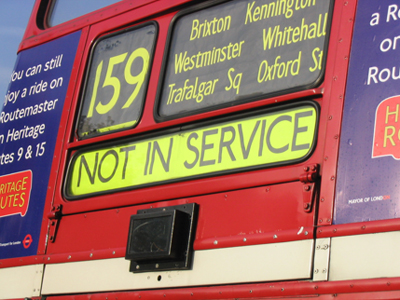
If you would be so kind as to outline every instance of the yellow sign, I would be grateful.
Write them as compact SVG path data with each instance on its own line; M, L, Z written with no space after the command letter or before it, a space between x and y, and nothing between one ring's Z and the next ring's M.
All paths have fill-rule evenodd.
M89 195L142 186L159 184L173 180L185 180L198 176L209 176L217 172L229 172L246 168L251 168L298 161L306 157L312 149L316 133L317 115L316 108L310 104L299 107L236 120L219 124L162 136L156 138L132 142L95 150L78 152L74 157L68 173L66 196L70 198L80 198Z

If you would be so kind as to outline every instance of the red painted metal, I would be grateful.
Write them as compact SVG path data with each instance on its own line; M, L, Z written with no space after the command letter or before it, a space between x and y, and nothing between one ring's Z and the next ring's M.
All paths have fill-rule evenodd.
M69 215L64 215L59 224L56 242L48 244L47 256L52 258L48 263L63 262L59 259L71 256L75 257L80 251L84 261L88 258L88 252L92 253L98 258L97 253L101 253L102 258L118 257L113 253L102 249L123 249L126 245L128 234L130 216L136 214L137 210L178 205L188 203L197 203L199 208L197 228L194 249L199 250L269 243L308 239L315 237L313 233L314 215L304 212L302 201L297 201L302 194L303 184L298 181L213 194L143 205L123 207L122 208ZM53 256L59 257L54 261ZM104 256L105 252L109 256Z
M377 233L381 232L400 231L400 219L391 219L389 220L385 220L373 221L357 223L345 224L335 225L323 227L318 228L317 233L317 238L344 236Z
M49 300L95 300L99 299L116 300L133 299L148 300L167 299L182 300L193 299L197 300L208 299L295 299L357 299L400 299L400 278L391 278L389 279L378 279L358 281L322 282L302 282L296 281L292 282L252 284L187 288L181 289L152 290L148 291L130 291L115 293L87 294L68 296L56 296L48 297Z
M323 153L321 159L321 184L318 217L318 226L323 226L332 224L336 178L336 173L342 113L343 107L348 64L350 52L351 41L357 0L345 0L336 2L330 37L330 42L328 52L328 58L325 75L324 90L324 103L321 107L321 120L320 135L325 141Z
M126 0L66 23L43 30L38 27L36 15L41 1L36 1L24 39L20 45L19 51L33 47L78 30L82 32L67 94L55 151L44 212L38 252L37 256L0 260L0 268L33 264L48 264L111 258L124 257L129 225L129 219L137 210L191 203L200 204L194 250L200 250L301 240L393 231L400 230L399 219L338 225L332 225L335 191L337 158L340 138L340 131L349 55L357 0L336 0L328 50L325 77L321 85L317 88L230 107L159 123L154 120L154 106L165 47L171 22L178 10L188 4L189 0L160 1L150 0L130 1ZM298 164L161 185L94 197L79 201L66 201L62 194L65 170L73 152L85 146L111 139L119 140L133 135L139 136L204 120L304 99L314 100L320 107L318 142L314 151L308 160ZM79 106L79 99L91 46L101 36L120 29L141 24L151 20L158 22L159 30L149 86L142 117L136 128L122 132L80 141L74 135L75 113ZM400 299L400 278L362 280L314 282L301 281L245 284L189 288L55 296L48 296L48 300L143 299L262 299L276 298L311 299ZM52 223L54 216L47 218L49 212L58 205L63 205L62 218L58 220L57 238L48 244L47 236L52 236ZM320 167L318 171L310 171L310 166ZM315 191L318 201L313 201L313 195Z

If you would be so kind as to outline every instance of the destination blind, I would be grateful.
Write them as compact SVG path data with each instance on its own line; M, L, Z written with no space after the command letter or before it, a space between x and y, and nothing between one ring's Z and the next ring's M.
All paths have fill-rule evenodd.
M308 157L314 146L316 134L318 113L316 107L308 102L308 104L275 112L267 112L263 114L235 120L208 126L143 140L126 142L119 144L113 143L108 146L96 149L84 149L75 154L67 173L67 181L65 191L66 198L75 199L101 193L108 193L113 191L188 179L263 167L269 167L279 164L286 164L298 162Z
M175 22L165 67L164 79L160 90L159 115L164 118L193 113L218 106L229 105L236 101L249 101L270 95L310 88L316 85L322 77L330 20L331 0L307 0L243 1L232 1L184 15Z
M103 37L97 42L92 50L92 55L87 79L85 86L77 129L77 133L80 138L85 138L134 127L140 117L146 93L156 34L156 26L151 23L141 27L136 27Z

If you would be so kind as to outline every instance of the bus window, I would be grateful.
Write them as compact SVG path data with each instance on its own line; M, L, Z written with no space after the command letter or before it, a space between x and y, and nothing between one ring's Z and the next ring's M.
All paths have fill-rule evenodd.
M84 90L81 110L77 127L77 133L80 138L133 127L140 117L148 81L150 65L156 34L156 27L153 23L145 26L120 32L102 38L94 45L91 55L91 59Z
M49 27L55 26L78 17L94 11L107 6L116 3L122 0L92 0L88 1L70 0L53 0L48 20Z
M262 1L236 1L226 3L189 13L184 13L175 21L169 48L169 52L166 56L164 79L159 90L159 116L165 119L199 112L222 106L229 106L235 103L259 99L274 95L284 94L318 86L322 80L329 29L332 1L308 1L300 6L293 1L272 2L268 4Z

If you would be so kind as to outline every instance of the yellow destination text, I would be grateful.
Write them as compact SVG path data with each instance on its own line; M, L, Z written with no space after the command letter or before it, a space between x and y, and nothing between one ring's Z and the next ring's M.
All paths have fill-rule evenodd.
M326 12L323 17L322 14L319 14L317 22L311 22L310 24L306 24L305 18L302 18L301 25L296 27L289 26L282 29L279 24L273 28L263 29L263 46L265 50L303 41L318 38L326 35L326 30L328 15Z
M274 2L257 6L255 5L256 1L248 4L246 14L245 24L247 24L278 16L283 15L287 18L291 18L293 15L293 10L301 10L315 5L316 0L277 0Z
M219 79L216 79L208 81L204 81L199 83L199 78L197 77L192 81L189 79L185 80L183 87L176 87L175 88L176 84L169 84L169 94L168 98L167 105L174 103L178 103L184 100L190 100L194 99L198 103L203 102L204 96L208 96L214 94L215 86Z
M212 50L203 52L200 51L196 54L189 56L187 55L187 51L175 54L175 74L183 72L189 71L195 68L197 69L205 67L219 63L236 58L241 56L242 51L242 47L245 41L241 41L237 43L230 43L226 46L218 48L214 47Z
M299 51L297 58L292 60L283 61L281 56L276 57L273 63L269 63L267 60L263 60L259 66L258 75L257 79L259 83L275 80L277 78L279 79L288 77L289 76L295 76L299 74L301 63L302 51Z
M154 138L96 150L83 151L76 154L69 171L67 183L67 197L79 197L91 194L101 193L124 189L129 189L145 185L153 185L174 180L186 180L198 176L210 176L214 173L224 171L230 172L244 168L266 166L284 162L295 162L308 156L313 146L316 132L317 112L314 106L304 104L304 106L238 120Z
M231 25L231 16L225 16L227 17L217 19L216 17L211 21L209 21L205 20L201 25L199 19L194 19L192 23L192 28L191 32L190 39L191 40L202 38L208 36L217 34L229 30Z

